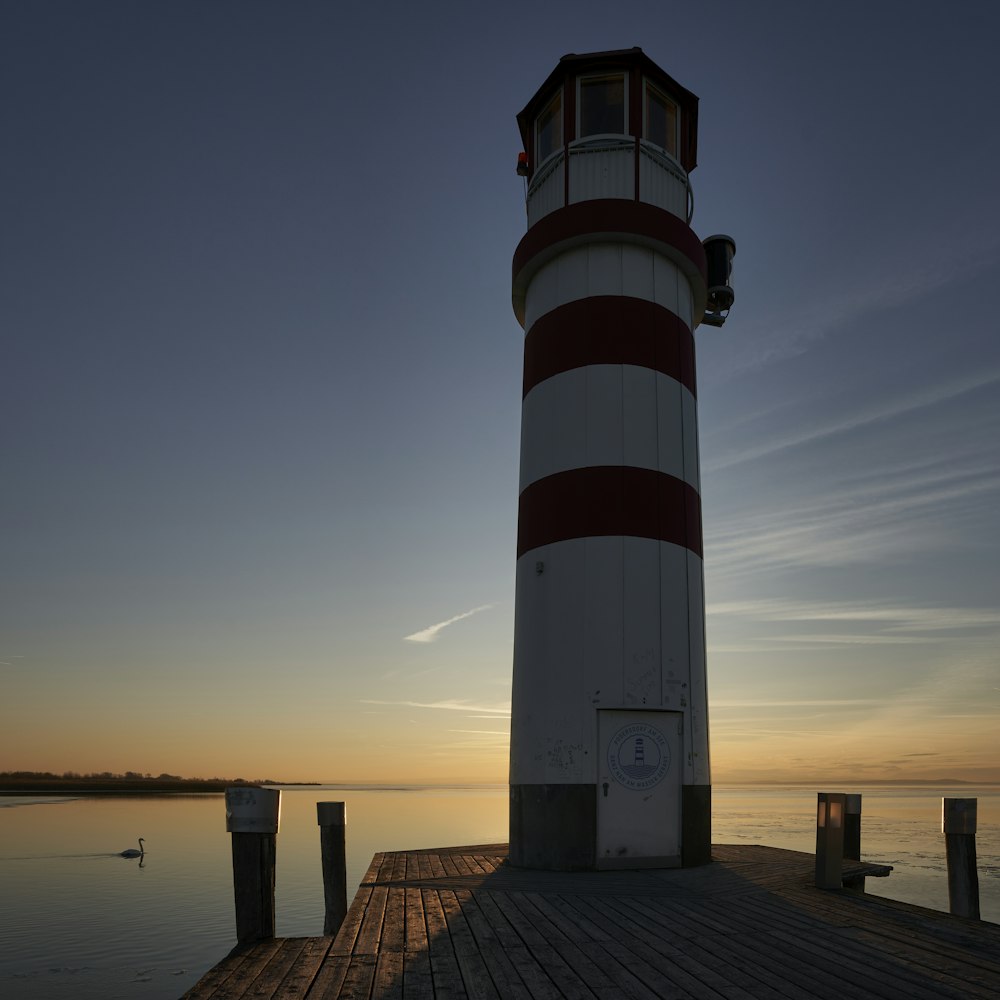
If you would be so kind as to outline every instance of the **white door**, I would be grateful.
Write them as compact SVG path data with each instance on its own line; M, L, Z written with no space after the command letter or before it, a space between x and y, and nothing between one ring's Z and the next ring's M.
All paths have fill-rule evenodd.
M682 713L601 709L598 713L599 757L597 796L597 866L603 868L680 865L680 839L682 748L681 731Z

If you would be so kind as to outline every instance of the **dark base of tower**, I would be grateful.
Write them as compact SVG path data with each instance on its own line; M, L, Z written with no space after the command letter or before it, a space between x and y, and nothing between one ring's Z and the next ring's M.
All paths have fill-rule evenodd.
M510 786L510 864L521 868L556 871L594 870L603 866L597 856L597 789L595 785L575 784L525 784ZM681 867L693 867L711 862L711 785L682 787L681 806ZM622 860L614 867L648 867L651 863L676 866L677 859L646 859L636 857Z
M516 867L560 871L591 870L595 867L597 820L596 786L580 784L511 784L510 789L510 863Z

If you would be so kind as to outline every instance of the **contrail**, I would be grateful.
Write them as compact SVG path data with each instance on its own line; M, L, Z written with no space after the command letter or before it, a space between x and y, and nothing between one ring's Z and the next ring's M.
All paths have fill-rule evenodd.
M440 631L452 624L475 614L493 607L493 604L486 604L459 614L451 618L404 637L404 641L427 643L435 641Z
M398 706L427 709L462 711L466 712L487 713L483 715L469 715L468 718L486 718L509 717L510 713L510 703L493 706L487 706L471 704L464 700L451 699L432 702L398 701L371 699L361 699L359 703L389 706Z

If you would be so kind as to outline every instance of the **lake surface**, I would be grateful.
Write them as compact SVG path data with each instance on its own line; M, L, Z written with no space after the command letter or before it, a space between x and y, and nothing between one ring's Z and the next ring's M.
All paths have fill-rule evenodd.
M175 1000L235 944L231 857L222 795L0 797L0 996L8 1000ZM507 840L507 786L470 788L348 788L334 785L284 789L278 842L277 933L281 936L312 936L322 934L323 898L316 801L346 801L349 901L375 851L502 842ZM849 788L863 793L863 857L896 866L890 878L866 880L871 892L941 910L948 910L944 841L940 831L941 791L924 788ZM713 842L759 844L814 851L816 788L757 788L714 786ZM1000 924L1000 788L962 788L947 795L979 798L978 856L982 915ZM147 852L142 862L117 856L143 835Z

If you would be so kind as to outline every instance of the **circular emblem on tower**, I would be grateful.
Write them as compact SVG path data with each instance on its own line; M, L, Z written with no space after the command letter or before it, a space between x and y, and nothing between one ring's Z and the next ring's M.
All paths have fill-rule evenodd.
M633 723L621 728L612 737L607 748L607 759L609 770L616 781L629 789L642 790L651 788L659 784L669 771L671 762L670 751L666 738L655 726L645 723Z

